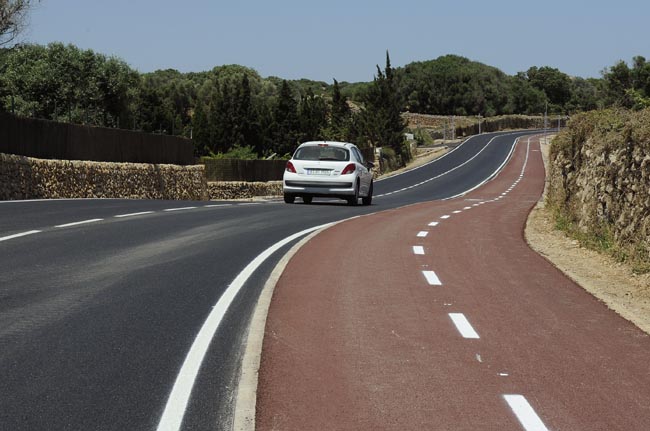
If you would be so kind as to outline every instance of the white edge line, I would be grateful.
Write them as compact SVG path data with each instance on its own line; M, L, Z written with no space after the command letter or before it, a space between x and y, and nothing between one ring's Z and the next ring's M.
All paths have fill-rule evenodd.
M413 253L416 255L423 255L425 254L423 246L413 246Z
M156 430L163 431L178 431L181 425L196 377L213 337L230 305L247 280L262 263L281 247L298 238L314 231L331 226L334 223L328 223L298 232L276 243L265 250L247 265L232 282L221 296L204 323L196 337L179 372Z
M520 139L524 138L528 138L528 144L527 148L526 157L523 168L524 170L527 163L529 150L530 139L533 137L538 135L538 133L531 133L529 134L524 134L516 138L509 154L501 165L501 166L497 168L495 172L492 173L490 177L489 177L481 183L472 188L454 196L442 199L443 200L450 200L459 197L463 196L480 187L491 180L499 174L503 168L510 160L517 144ZM505 134L502 136L507 136L510 134Z
M92 223L101 221L104 219L98 218L96 219L92 219L81 221L64 224L54 226L57 228L62 228Z
M38 233L42 232L39 230L30 230L32 231L28 231L3 237L0 237L0 241L4 241L29 235Z
M514 394L510 395L502 395L523 427L527 431L548 431L548 429L539 417L523 395L517 395Z
M449 316L453 322L457 329L464 338L471 339L478 339L480 338L478 334L471 325L465 316L461 313L449 313Z
M488 177L482 182L478 184L470 189L456 195L446 198L441 200L449 200L463 196L473 191L482 186L491 180L499 174L504 167L510 160L519 140L526 135L515 138L517 139L513 140L513 144L509 153L502 164Z
M206 205L203 207L208 208L224 207L233 206L233 204L212 204L210 205Z
M472 139L482 135L474 135L469 137L454 148L441 156L422 165L415 167L412 169L392 175L387 176L376 180L378 182L388 179L394 178L411 172L425 167L442 159L449 155L457 150L465 144Z
M291 259L301 248L322 231L315 231L302 239L289 250L278 263L267 280L259 297L246 336L246 348L242 360L241 373L236 393L233 420L233 430L242 431L255 431L256 400L258 381L258 374L260 366L266 322L271 301L276 284Z
M142 212L139 212L126 214L116 215L113 217L117 218L121 218L137 216L142 215L151 214L155 212L153 211L146 211Z
M191 207L187 207L173 208L165 209L162 211L169 212L175 211L188 210L195 209L198 207L193 206Z
M434 285L441 286L442 284L438 277L434 271L422 271L422 272L426 279L429 285Z

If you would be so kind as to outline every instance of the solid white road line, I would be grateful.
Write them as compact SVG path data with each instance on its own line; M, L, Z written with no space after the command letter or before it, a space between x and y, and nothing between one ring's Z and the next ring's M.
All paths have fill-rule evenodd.
M333 225L329 223L307 229L292 235L272 245L250 262L239 274L227 288L211 311L196 337L180 370L169 397L157 428L158 431L176 431L180 429L194 383L203 360L211 342L221 322L231 304L250 276L274 253L279 249L298 238L315 231Z
M434 271L422 271L422 272L426 279L429 285L436 285L441 286L442 284L438 277Z
M457 329L464 338L473 339L478 339L480 338L477 332L473 328L465 316L461 313L449 313L449 316L455 325Z
M0 241L4 241L29 235L37 233L38 233L42 232L38 230L30 230L32 231L28 231L3 237L0 237Z
M93 219L76 222L59 225L54 226L57 228L62 228L74 226L102 221L104 219L98 218L97 219Z
M426 231L420 231L419 233L418 231L417 237L423 238L427 236L428 234L428 232Z
M413 246L413 251L415 255L425 255L423 246Z
M123 214L114 216L116 218L121 218L137 216L142 215L151 214L155 212L153 211L146 211L142 212L139 212L127 214Z
M167 212L178 211L195 209L198 207L192 206L190 207L184 207L176 208L164 209L163 211Z
M206 205L203 207L207 208L224 207L231 206L234 204L212 204L210 205Z
M548 431L548 429L541 420L524 396L520 395L502 395L520 422L523 428L527 431Z

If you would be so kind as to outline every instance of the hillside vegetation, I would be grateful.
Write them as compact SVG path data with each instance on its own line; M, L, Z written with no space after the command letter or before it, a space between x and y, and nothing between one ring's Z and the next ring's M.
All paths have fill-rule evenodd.
M407 112L432 115L489 117L507 114L539 115L545 112L561 115L616 105L638 108L650 105L650 64L642 57L635 57L631 67L622 61L605 70L602 79L585 79L569 76L555 68L534 66L513 76L508 75L496 68L453 55L446 55L430 61L414 62L398 68L391 67L388 55L384 69L377 67L374 81L357 83L337 82L328 83L306 79L290 81L275 77L262 78L255 70L239 65L220 66L204 72L181 73L171 69L140 74L121 59L59 43L44 45L20 45L10 49L0 49L0 109L22 116L193 137L197 156L225 153L242 148L259 156L284 155L302 141L314 139L334 139L355 142L362 148L379 145L390 148L402 162L408 160L409 154L398 139L407 127L398 114Z

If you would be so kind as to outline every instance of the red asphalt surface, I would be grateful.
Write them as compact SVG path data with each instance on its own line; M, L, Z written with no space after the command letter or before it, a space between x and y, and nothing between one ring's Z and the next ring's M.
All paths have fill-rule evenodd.
M527 141L524 137L517 146L510 162L495 179L462 198L419 204L343 222L317 235L293 257L276 286L267 320L257 394L256 429L265 430L650 430L650 338L595 299L528 247L522 235L527 215L543 192L544 170L538 143L532 139L523 178L505 197L491 203L518 180L526 159ZM503 396L511 394L524 396L539 422L520 421ZM480 339L463 338L448 313L463 313ZM434 271L442 285L430 285L421 271ZM415 255L412 247L422 245L426 255ZM416 237L419 231L428 231L427 237Z

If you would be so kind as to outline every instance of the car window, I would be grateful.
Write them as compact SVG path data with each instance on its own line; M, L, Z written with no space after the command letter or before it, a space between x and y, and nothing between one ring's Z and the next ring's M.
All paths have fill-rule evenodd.
M333 161L350 161L350 155L348 149L330 146L320 145L318 146L307 146L299 148L294 155L294 159L299 160L310 160Z
M365 164L365 163L364 159L362 155L358 149L359 148L353 147L354 154L355 154L357 159L361 164Z

